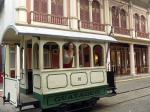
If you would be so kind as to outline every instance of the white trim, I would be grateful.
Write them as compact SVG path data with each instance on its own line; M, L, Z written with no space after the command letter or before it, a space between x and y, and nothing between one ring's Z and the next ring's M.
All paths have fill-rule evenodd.
M110 36L105 35L93 34L89 33L85 33L70 31L59 30L55 29L41 28L36 27L22 26L17 26L13 25L8 27L11 28L15 30L16 34L20 35L18 34L27 35L38 36L42 35L43 36L47 36L51 38L58 38L67 39L80 40L89 41L104 42L102 41L107 42L116 42L117 40Z

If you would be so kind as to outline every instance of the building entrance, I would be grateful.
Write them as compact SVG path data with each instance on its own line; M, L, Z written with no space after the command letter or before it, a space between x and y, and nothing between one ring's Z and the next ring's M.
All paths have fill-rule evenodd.
M130 65L129 50L129 45L127 44L111 44L110 47L110 52L111 62L111 66L112 70L114 70L116 75L129 75L130 73Z
M134 46L135 56L135 66L136 72L137 74L144 73L148 73L148 50L147 46L137 45Z

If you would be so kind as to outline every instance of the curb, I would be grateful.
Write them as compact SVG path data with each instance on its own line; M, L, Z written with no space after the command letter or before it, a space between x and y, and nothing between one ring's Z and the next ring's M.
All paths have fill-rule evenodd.
M146 75L148 76L135 76L130 78L124 79L119 79L117 80L116 78L116 83L127 82L127 81L138 80L148 78L150 78L150 75Z

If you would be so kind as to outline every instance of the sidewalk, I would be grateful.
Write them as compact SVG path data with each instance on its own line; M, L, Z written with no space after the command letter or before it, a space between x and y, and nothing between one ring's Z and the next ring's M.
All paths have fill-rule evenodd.
M130 76L132 75L128 76L117 76L116 78L116 82L122 82L126 81L139 79L148 78L150 77L150 74L139 74L135 76Z
M133 76L121 77L117 77L116 80L117 93L120 93L130 91L137 89L148 87L150 86L150 75L146 75L148 74L144 75Z

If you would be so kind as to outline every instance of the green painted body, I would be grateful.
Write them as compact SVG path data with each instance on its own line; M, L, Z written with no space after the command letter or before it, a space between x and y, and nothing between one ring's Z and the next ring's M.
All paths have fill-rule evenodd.
M51 94L43 95L35 93L34 92L33 96L40 101L41 108L44 109L55 107L56 107L62 104L69 104L83 101L90 100L92 98L98 98L103 97L107 95L107 90L108 86L101 86L92 88L77 90L71 91L60 93Z

